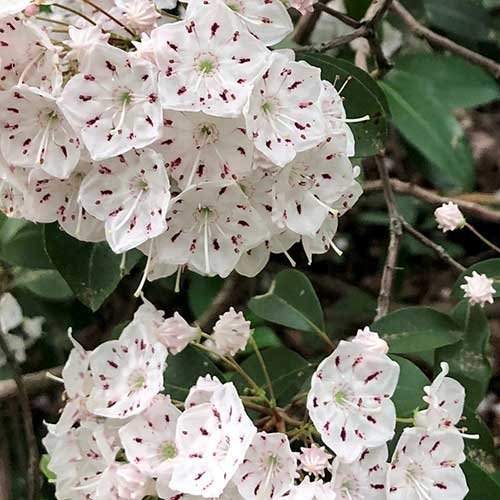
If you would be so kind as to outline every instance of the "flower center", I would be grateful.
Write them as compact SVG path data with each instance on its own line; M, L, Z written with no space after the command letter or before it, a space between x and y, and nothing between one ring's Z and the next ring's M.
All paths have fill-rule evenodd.
M272 110L272 105L270 102L266 102L262 104L262 111L266 114L270 114Z
M133 372L132 373L129 378L129 384L132 389L139 390L145 387L146 382L146 378L145 375L142 370L137 370Z
M129 91L126 91L122 92L119 99L121 103L125 105L129 105L131 103L132 99L131 93Z
M177 453L176 445L172 442L168 441L162 444L161 449L161 453L162 457L166 460L170 460L176 457Z
M218 64L217 63L217 59L211 54L201 54L197 60L196 65L197 70L200 76L210 75L214 73L217 68Z
M202 123L197 126L195 133L195 138L196 142L202 145L212 144L218 141L219 137L219 132L216 125L213 123L206 122L208 123Z

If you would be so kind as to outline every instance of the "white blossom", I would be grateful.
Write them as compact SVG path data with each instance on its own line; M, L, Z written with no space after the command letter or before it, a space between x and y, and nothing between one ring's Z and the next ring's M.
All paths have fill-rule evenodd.
M493 286L494 280L488 277L484 274L480 274L476 271L472 271L472 276L464 276L466 283L459 286L464 292L464 297L469 300L470 305L477 305L484 307L486 303L492 304L494 301L494 295L497 291Z
M198 336L199 328L191 327L181 315L176 311L173 316L164 320L157 333L157 337L168 349L170 353L174 355L177 354L186 348L188 344L194 340Z
M322 477L326 469L330 468L330 461L333 456L325 451L324 447L320 447L313 443L310 447L301 447L301 453L297 455L300 462L300 469L317 477Z
M466 222L464 217L459 208L456 204L452 202L444 203L440 207L436 209L434 213L438 226L443 232L452 231L462 228Z
M229 355L234 356L240 350L245 348L251 334L251 329L250 322L245 319L242 312L236 312L232 307L226 312L220 316L213 329L212 339L215 345L216 351L222 355Z

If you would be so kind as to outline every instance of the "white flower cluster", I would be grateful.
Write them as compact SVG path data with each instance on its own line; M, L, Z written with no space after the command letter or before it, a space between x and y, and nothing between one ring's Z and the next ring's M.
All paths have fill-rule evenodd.
M0 296L0 335L2 335L9 349L18 363L24 363L26 360L26 350L34 344L43 333L43 324L45 320L43 317L28 318L23 316L23 312L21 306L13 295L9 293L5 293ZM7 361L4 353L0 350L0 368L4 366Z
M51 7L53 20L59 22L59 4L76 9L98 24L63 10L69 33L61 35L61 24L46 22L4 8L0 26L0 208L6 215L44 223L57 221L64 231L83 241L107 241L116 254L137 248L148 255L147 275L150 280L166 276L186 267L202 274L226 276L234 269L246 276L256 275L266 264L271 253L285 253L295 243L301 241L308 258L332 248L338 220L358 199L362 190L356 178L360 170L348 160L354 155L354 143L340 94L331 83L321 80L319 69L295 60L293 52L267 48L283 39L294 26L281 0L190 0L183 19L175 22L156 9L153 0L105 0L100 7L141 37L139 42L126 39L128 31L85 3L66 0ZM19 10L30 2L17 2Z
M394 405L391 401L399 376L399 366L387 356L387 344L367 328L349 342L342 341L334 352L321 363L313 377L307 403L310 417L324 443L336 456L314 444L295 453L286 433L259 431L249 417L233 384L210 376L200 377L187 396L181 411L168 395L162 394L167 357L180 350L199 334L179 316L167 319L149 303L144 303L118 340L108 341L89 353L76 343L62 374L68 401L57 425L48 425L49 433L44 441L50 456L48 467L55 475L57 499L108 500L134 500L150 495L167 500L223 499L228 500L361 500L394 499L461 500L469 490L459 465L463 460L463 436L455 426L461 418L464 401L464 389L458 382L447 377L447 365L431 386L425 388L427 409L416 414L415 426L404 430L389 465L387 442L393 438L396 420ZM231 310L218 321L214 334L230 353L246 345L247 326L241 316ZM238 321L244 333L236 335ZM232 344L229 337L240 339Z

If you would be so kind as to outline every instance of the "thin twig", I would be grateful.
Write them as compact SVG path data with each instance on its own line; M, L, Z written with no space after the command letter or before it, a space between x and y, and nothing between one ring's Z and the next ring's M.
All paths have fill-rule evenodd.
M4 355L8 366L13 372L15 382L17 386L18 399L21 410L24 425L27 448L29 455L27 477L27 496L28 500L38 500L39 496L39 489L40 485L38 467L39 469L39 456L37 440L35 435L29 397L25 387L19 366L15 358L7 345L4 334L0 330L0 348Z
M80 0L84 3L88 5L96 10L100 12L121 27L134 38L136 37L136 33L114 16L104 9L90 0Z
M312 12L307 14L300 17L295 27L293 37L293 41L298 44L302 45L309 42L309 39L320 17L321 12L318 9Z
M267 387L269 392L269 396L273 405L275 404L276 400L271 379L265 361L255 340L252 335L251 335L249 340L253 348L258 361L261 367L263 374L265 378Z
M389 309L396 267L402 236L402 226L388 174L382 158L376 156L375 160L383 186L384 196L388 210L390 221L390 239L385 263L381 281L381 285L377 305L377 313L375 319L379 319L388 313Z
M407 194L431 204L438 205L452 201L457 204L460 208L474 216L481 219L499 223L500 221L500 210L494 210L483 206L478 203L465 200L458 197L448 197L442 196L435 192L411 183L407 183L396 179L391 179L390 183L393 190L402 194ZM363 190L366 192L382 190L383 186L382 181L377 180L373 181L369 181L363 184Z
M96 25L96 22L92 20L92 19L81 12L68 6L62 4L56 3L52 3L51 6L53 7L57 7L72 13L84 19L88 22L93 25Z
M413 236L413 237L432 250L443 260L460 272L463 272L466 268L463 266L449 255L442 246L438 245L407 222L404 218L400 216L400 220L402 225L405 230Z
M28 395L32 394L35 395L51 389L57 386L62 386L56 381L47 377L47 371L54 375L59 376L62 370L61 365L48 370L44 370L28 374L22 375L22 383ZM8 379L0 381L0 402L18 396L18 386L14 379Z
M466 227L478 238L485 244L496 252L500 254L500 248L487 238L484 236L473 226L467 222L466 221L465 227Z
M313 5L315 10L318 10L330 15L340 20L344 24L353 28L359 28L363 24L359 21L353 18L348 15L334 9L320 2Z
M460 45L453 41L445 37L434 32L422 24L398 1L394 0L391 8L402 20L415 35L426 40L431 43L462 57L472 63L480 66L487 70L496 78L500 78L500 64L491 59Z

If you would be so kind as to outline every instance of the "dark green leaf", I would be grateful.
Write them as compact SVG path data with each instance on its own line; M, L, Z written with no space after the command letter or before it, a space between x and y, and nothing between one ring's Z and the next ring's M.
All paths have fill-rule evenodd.
M405 139L421 152L434 166L439 171L432 175L434 181L444 188L466 190L473 187L474 177L474 166L471 150L460 125L443 104L423 89L421 85L415 83L411 75L407 78L399 78L395 83L389 80L379 83L386 94L394 123Z
M414 411L418 408L422 409L426 406L422 399L424 394L423 387L429 384L429 379L414 363L404 358L397 356L390 357L400 365L400 375L397 387L392 399L396 407L397 417L411 417Z
M293 270L286 270L279 273L273 282L269 291L265 294L252 298L249 303L249 308L257 315L269 321L299 330L313 332L319 330L324 331L324 322L322 308L310 280L303 273Z
M73 292L57 270L23 270L15 274L14 286L24 288L30 291L37 296L45 300L67 300L73 297Z
M45 251L43 241L43 226L30 223L19 223L19 221L9 220L4 225L2 232L5 230L10 234L2 236L3 242L1 246L1 258L11 264L20 266L27 269L50 269L53 267Z
M204 376L208 374L218 377L223 383L224 375L214 363L209 356L199 349L193 346L189 346L177 355L172 355L167 358L167 367L164 373L165 387L165 392L170 395L174 399L184 401L188 394L190 389L197 381L200 376Z
M500 498L500 485L486 472L478 465L474 462L470 460L466 460L461 466L466 476L469 492L465 500L491 500Z
M45 247L54 266L62 276L80 301L94 311L98 309L104 301L115 289L122 278L120 268L121 256L114 254L106 243L99 243L95 244L82 242L60 230L56 224L45 225ZM130 271L142 256L138 251L127 253L126 273Z
M495 280L494 287L497 292L493 295L496 297L500 297L500 258L494 258L492 259L482 261L470 267L463 272L456 281L452 290L452 296L457 299L460 299L464 297L464 293L460 286L466 283L464 278L467 276L471 276L474 270L480 274L484 274L491 279Z
M282 342L276 334L271 328L264 326L255 328L252 335L259 349L263 349L271 347L278 347L282 346ZM249 342L246 347L242 352L243 355L248 355L254 352L252 345Z
M348 118L358 118L366 115L370 115L370 121L350 124L356 140L356 157L372 156L384 148L388 131L389 109L385 95L369 75L347 61L322 54L308 53L306 54L298 54L299 57L322 70L322 78L333 83L338 77L342 83L349 77L353 78L345 87L342 93Z
M422 91L435 98L446 107L451 110L459 108L475 107L500 98L500 88L496 81L483 69L456 56L424 53L407 55L396 59L394 68L385 79L394 87L399 88L406 86L411 81L411 86L421 86Z
M345 6L347 14L357 19L361 19L364 15L372 0L345 0Z
M392 353L410 353L426 351L458 342L462 335L457 324L447 315L427 307L408 307L388 314L372 324L371 329L379 333L388 344Z
M262 355L270 376L271 381L276 398L279 405L283 406L289 403L292 398L298 394L311 375L314 368L315 367L295 352L285 347L278 347L267 349L262 351ZM263 390L267 390L266 381L260 364L256 356L252 355L243 362L241 366L245 371ZM233 380L240 391L247 387L247 383L237 374Z
M487 350L489 346L490 331L488 321L482 309L478 306L471 307L468 313L469 305L465 299L454 310L452 317L464 333L461 341L453 345L442 347L436 351L436 371L439 371L439 362L448 362L450 369L450 376L457 379L466 389L466 400L469 407L476 409L486 393L491 375L491 367L487 357Z
M211 304L223 285L223 280L218 277L205 277L195 273L191 273L189 282L188 295L189 304L194 317L199 318Z
M472 40L483 41L491 40L492 34L492 25L491 18L487 10L478 3L470 0L424 0L424 4L427 16L430 22L433 26L458 37Z
M468 458L477 464L481 466L481 468L490 473L495 471L498 457L497 451L490 431L480 417L472 410L466 406L464 412L464 419L460 424L466 428L468 434L474 435L478 435L480 439L465 439L465 453Z

